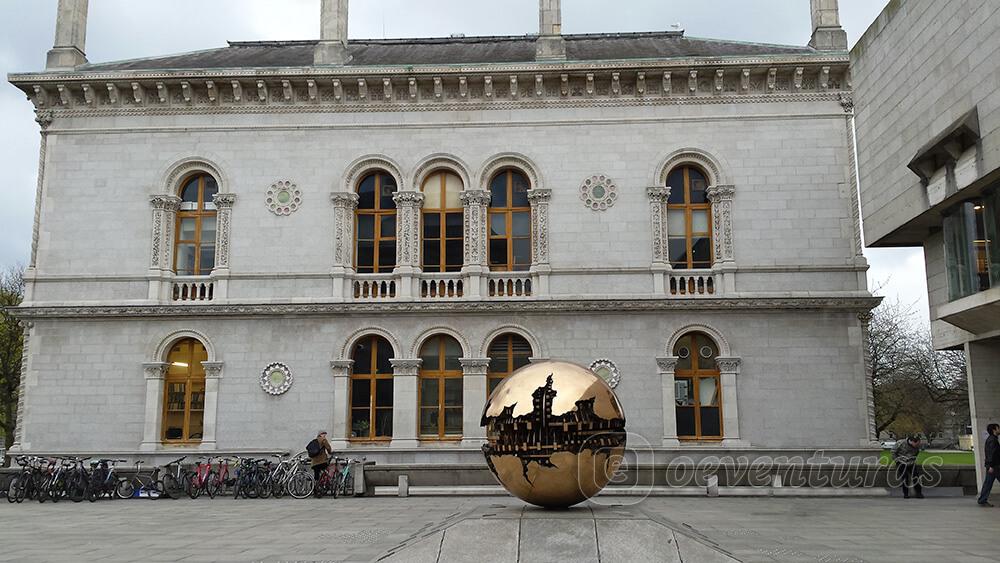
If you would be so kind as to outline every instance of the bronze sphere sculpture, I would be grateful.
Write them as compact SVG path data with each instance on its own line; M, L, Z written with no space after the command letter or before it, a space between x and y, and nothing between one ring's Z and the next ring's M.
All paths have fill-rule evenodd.
M546 508L565 508L579 503L595 495L608 484L621 462L626 442L625 419L622 407L613 390L600 378L587 368L568 362L546 361L525 366L504 380L491 395L485 407L481 422L487 429L487 441L483 449L488 465L501 484L512 494L529 503Z

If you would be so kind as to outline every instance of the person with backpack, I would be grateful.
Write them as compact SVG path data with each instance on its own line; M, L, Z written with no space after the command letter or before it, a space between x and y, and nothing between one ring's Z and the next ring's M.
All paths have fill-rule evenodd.
M998 436L1000 436L1000 424L992 423L987 426L987 431L988 435L984 447L984 452L985 478L977 502L980 507L993 507L989 500L993 485L998 476L998 471L1000 471L1000 442L998 442Z
M310 458L311 466L314 472L314 478L318 481L322 472L328 468L330 457L333 452L331 444L328 440L326 431L320 431L315 439L309 442L306 447L306 451Z

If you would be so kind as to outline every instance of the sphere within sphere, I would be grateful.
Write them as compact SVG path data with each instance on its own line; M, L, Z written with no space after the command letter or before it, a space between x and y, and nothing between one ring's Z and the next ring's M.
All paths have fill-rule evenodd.
M605 382L586 367L567 362L546 361L525 366L505 379L491 395L484 409L482 423L487 429L487 443L483 447L488 465L501 484L512 494L529 503L548 508L565 508L579 503L593 496L606 486L622 461L626 440L624 413L615 393Z

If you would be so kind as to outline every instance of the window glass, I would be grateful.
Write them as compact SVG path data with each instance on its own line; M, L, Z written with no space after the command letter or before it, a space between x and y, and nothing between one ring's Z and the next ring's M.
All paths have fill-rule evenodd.
M209 273L214 268L215 258L215 246L202 245L200 248L200 271L202 275Z
M446 186L445 205L447 209L460 209L464 206L461 201L461 193L464 187L460 178L454 174L448 173L445 177Z
M376 374L393 374L393 369L391 363L393 352L392 348L388 341L380 337L376 337Z
M527 195L530 188L530 184L527 177L519 172L511 171L511 207L530 207L530 202Z
M421 408L420 417L420 435L438 435L438 408Z
M949 285L949 296L952 301L975 293L978 282L978 275L972 249L972 238L974 234L974 227L971 212L971 204L962 204L943 217L943 233L945 241L946 270L948 275Z
M671 236L680 236L682 237L686 235L686 212L682 209L671 209L667 211L668 235Z
M690 183L690 198L689 203L696 204L708 203L707 192L707 183L703 174L695 168L688 168L689 179Z
M371 241L359 240L356 259L359 273L372 273L374 265L374 243Z
M506 236L507 232L506 227L506 214L490 214L490 234L493 236Z
M196 245L192 244L177 244L176 269L177 275L195 275Z
M218 192L218 186L216 180L210 176L205 176L205 183L203 201L207 204L212 204L214 207L214 197Z
M352 391L351 395L352 399L352 407L356 408L361 407L367 407L370 405L371 379L352 379Z
M216 228L217 220L215 216L211 216L202 218L201 231L201 240L202 244L210 244L214 245L216 241Z
M460 359L462 355L462 350L460 345L457 340L449 336L442 336L444 344L445 363L444 370L461 370Z
M499 173L491 182L490 188L491 194L491 207L503 208L508 206L507 187L508 179L506 173Z
M530 217L530 213L520 212L512 214L511 232L513 237L527 237L531 235Z
M528 239L515 239L513 242L513 260L515 265L525 265L530 266L531 262L531 241Z
M362 240L374 240L375 236L375 215L359 215L357 219L358 231L358 238Z
M493 239L489 241L490 266L505 266L508 260L507 247L508 240L504 239Z
M396 208L393 198L397 188L395 180L391 175L385 174L380 175L380 187L379 191L380 197L379 205L381 210L390 210Z
M423 234L424 238L437 239L440 237L440 229L441 215L438 213L423 213Z
M668 176L667 187L671 187L668 203L673 204L685 204L685 191L684 172L682 168L674 169Z
M464 236L463 229L463 213L448 213L446 216L446 236L449 238L460 238Z
M445 411L445 434L449 436L460 436L462 433L462 408L447 408Z
M444 383L445 387L444 392L444 402L445 406L450 407L462 406L463 394L463 382L462 378L453 378L444 378Z
M714 377L710 377L708 378L699 378L699 405L703 407L708 406L718 406L718 392L717 385L718 379Z
M440 272L441 255L440 240L425 240L423 244L423 260L424 270L430 272Z
M708 210L694 210L691 212L692 220L691 232L696 233L708 233L710 230L708 219Z
M433 174L424 182L422 190L424 194L423 209L430 210L438 210L442 208L442 174Z
M188 241L195 241L197 221L195 217L185 217L180 220L180 226L178 234L179 240Z
M379 270L382 272L387 272L392 270L396 263L395 248L395 241L392 240L388 241L380 241L378 247L379 253L378 260Z
M449 267L456 267L460 270L463 263L464 258L463 253L463 240L449 240L445 242L446 254L446 265Z
M357 374L367 374L371 373L372 347L370 337L363 338L355 345L352 356L353 364L353 372Z
M699 409L700 415L701 435L708 437L716 437L721 436L721 422L720 409L717 407L703 407Z
M995 191L987 195L984 204L986 208L984 220L987 238L990 284L991 288L1000 286L1000 187Z
M376 436L386 438L392 437L393 430L392 432L393 413L392 408L380 408L376 410Z
M688 262L687 257L687 238L671 238L668 240L669 252L669 260L674 264L682 267L686 267Z
M435 336L428 339L421 348L420 357L422 359L421 370L436 371L441 369L439 356L440 348L440 336Z
M183 202L196 203L199 201L199 177L194 177L185 184L181 191L181 198Z
M691 437L696 435L695 418L695 409L687 407L679 407L676 409L677 431L678 437Z
M439 379L429 377L427 378L421 378L421 387L420 391L422 407L435 407L438 405L439 395Z
M375 210L375 197L376 175L373 174L366 177L359 183L358 188L359 201L357 208L363 210Z
M393 379L376 379L376 390L375 394L376 404L377 407L392 407L393 401Z
M165 376L163 402L163 441L193 443L201 440L203 431L203 414L205 407L205 377L204 368L201 362L206 361L207 354L202 343L192 339L184 339L173 345L167 359L169 368Z
M692 336L689 334L681 337L675 346L674 351L674 355L679 359L675 369L682 370L689 370L693 368L692 350Z
M706 237L692 238L692 250L691 259L695 267L709 267L711 262L711 254L712 250L711 245L711 239Z
M668 185L671 189L667 212L668 255L672 266L676 269L710 268L712 264L712 231L711 204L707 197L707 181L705 175L698 169L688 166L681 166L671 171L668 176Z
M390 215L385 215L381 216L380 233L379 232L381 238L395 238L396 234L396 217L394 213Z

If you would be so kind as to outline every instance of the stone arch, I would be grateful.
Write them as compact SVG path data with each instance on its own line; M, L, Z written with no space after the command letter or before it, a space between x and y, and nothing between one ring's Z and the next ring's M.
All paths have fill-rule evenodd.
M381 336L389 342L393 349L393 358L402 358L402 349L398 339L392 333L385 329L378 327L368 327L354 332L347 339L344 346L341 351L340 359L345 360L350 360L353 349L357 342L366 336L375 335Z
M214 161L201 156L193 156L176 160L161 173L160 187L163 194L178 195L182 181L192 173L201 172L211 175L216 181L218 185L219 193L230 193L230 183L228 178L223 172L223 168Z
M512 168L522 171L527 177L530 183L530 189L536 190L542 188L542 179L539 173L539 168L527 157L518 153L504 153L493 156L489 159L482 169L479 175L479 189L489 191L490 187L490 183L495 175L503 169Z
M489 347L494 339L504 334L512 333L523 337L529 344L532 350L532 357L546 357L538 340L529 330L519 325L509 324L497 328L488 334L481 344L480 355L481 358L488 358Z
M468 167L462 160L455 156L443 153L438 153L429 156L422 160L417 166L413 175L412 182L412 189L417 191L421 190L423 183L428 176L437 171L442 170L446 170L452 172L458 176L462 181L464 190L469 190L474 188L471 182L471 177Z
M457 340L462 348L462 357L469 357L470 349L469 345L465 338L456 330L446 327L434 327L424 331L415 339L413 347L411 349L411 358L419 358L419 352L425 341L434 336L440 334L445 334L451 336Z
M383 155L372 154L358 158L348 166L347 171L343 179L342 192L355 193L356 191L358 182L367 174L377 170L382 170L391 175L395 179L397 186L397 191L406 191L406 187L403 174L399 165L388 157Z
M664 158L660 162L653 172L652 186L665 186L670 172L679 165L686 164L695 165L706 173L709 186L727 185L732 183L726 167L722 165L719 159L710 153L701 149L693 148L681 148L670 153Z
M719 349L719 357L729 357L732 355L730 345L728 341L719 330L704 324L690 324L674 332L667 344L665 357L673 356L673 351L680 338L689 333L694 332L700 332L705 334L714 340Z
M216 350L213 343L205 334L195 330L189 329L185 329L172 332L160 340L154 351L150 361L156 363L161 363L166 361L169 353L174 344L181 340L188 338L196 339L204 345L206 349L208 362L213 362L217 361L217 357Z

